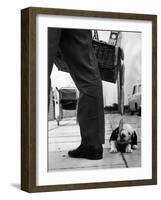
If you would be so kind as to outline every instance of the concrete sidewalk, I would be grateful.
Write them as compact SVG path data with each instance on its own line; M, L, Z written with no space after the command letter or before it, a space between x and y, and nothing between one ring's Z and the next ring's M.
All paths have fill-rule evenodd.
M48 170L69 170L97 169L118 168L137 167L141 167L141 117L137 116L133 116L127 115L122 116L118 114L105 114L105 144L103 145L104 149L104 155L103 159L99 160L94 160L80 159L70 158L68 155L68 151L75 148L79 146L80 142L80 136L79 127L76 121L76 117L64 118L60 123L58 127L56 121L49 121L48 146ZM138 141L139 149L135 150L131 153L109 153L109 138L113 129L117 127L121 118L126 122L132 125L136 130L138 137Z

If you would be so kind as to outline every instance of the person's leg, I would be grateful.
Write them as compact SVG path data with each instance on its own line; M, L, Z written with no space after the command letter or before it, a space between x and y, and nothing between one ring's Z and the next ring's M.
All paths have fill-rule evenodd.
M48 110L49 108L50 95L51 85L51 81L50 77L52 70L55 59L58 49L60 39L61 35L61 29L55 28L48 28Z
M64 29L62 32L60 44L61 50L63 54L64 58L67 63L72 77L74 81L80 92L80 96L78 106L78 120L80 127L82 142L83 145L87 145L98 146L104 143L104 110L103 103L102 84L97 63L92 46L92 40L91 31L85 30L68 29Z

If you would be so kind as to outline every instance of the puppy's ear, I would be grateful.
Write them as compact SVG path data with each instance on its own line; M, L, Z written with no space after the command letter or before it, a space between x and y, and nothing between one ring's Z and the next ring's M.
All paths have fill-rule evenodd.
M123 128L123 119L121 119L119 123L119 134Z
M117 127L115 130L113 130L111 135L109 141L116 141L118 137L119 132Z
M134 131L131 136L131 145L137 145L137 135L135 131Z

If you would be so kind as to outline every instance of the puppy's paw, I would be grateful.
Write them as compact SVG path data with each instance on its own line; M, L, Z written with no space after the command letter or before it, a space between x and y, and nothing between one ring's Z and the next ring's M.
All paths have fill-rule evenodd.
M124 152L128 153L132 153L134 151L131 149L126 149L126 151Z
M138 149L138 145L134 145L133 144L132 149L137 150Z
M132 153L134 151L131 149L131 145L130 144L128 145L127 146L125 150L126 153Z
M116 148L111 148L110 151L110 153L117 153L118 152Z
M116 142L115 141L111 141L110 144L110 153L117 153Z

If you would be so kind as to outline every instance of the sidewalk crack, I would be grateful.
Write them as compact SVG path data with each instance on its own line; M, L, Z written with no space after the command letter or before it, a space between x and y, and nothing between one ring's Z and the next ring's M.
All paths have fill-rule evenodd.
M121 156L124 163L126 167L127 168L128 168L128 164L125 158L124 153L121 153Z

